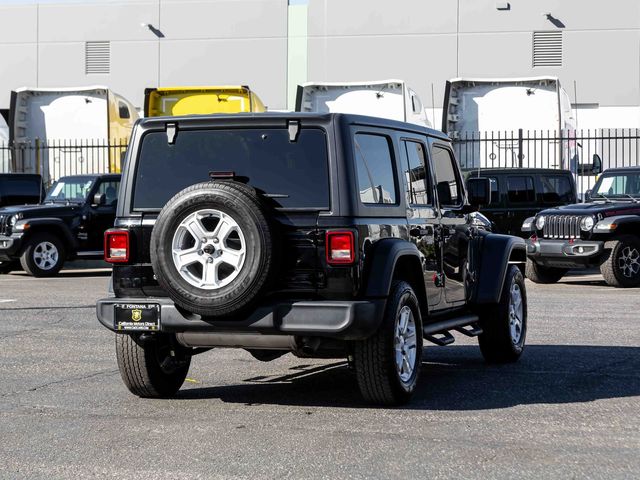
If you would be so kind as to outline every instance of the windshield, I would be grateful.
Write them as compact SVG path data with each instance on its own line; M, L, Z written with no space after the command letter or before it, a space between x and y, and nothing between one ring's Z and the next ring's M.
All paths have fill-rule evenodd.
M173 145L168 144L166 132L151 132L144 135L137 165L133 209L138 210L160 210L172 196L188 186L210 180L210 172L231 172L269 199L276 207L287 208L328 209L329 203L327 140L323 129L302 128L295 143L290 141L287 129L263 129L253 128L232 130L189 130L179 131Z
M79 176L77 177L64 177L55 182L49 190L45 199L45 203L50 202L84 202L93 185L95 179L92 177Z
M613 197L640 197L640 171L636 172L628 172L616 174L603 175L596 184L591 195L592 198Z

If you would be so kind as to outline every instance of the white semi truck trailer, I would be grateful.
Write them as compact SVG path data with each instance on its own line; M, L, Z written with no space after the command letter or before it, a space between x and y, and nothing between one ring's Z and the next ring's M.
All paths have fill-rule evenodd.
M426 126L431 126L422 103L416 92L407 86L403 80L391 79L390 80L342 83L338 82L312 82L299 85L296 100L296 111L303 112L349 113L385 118Z

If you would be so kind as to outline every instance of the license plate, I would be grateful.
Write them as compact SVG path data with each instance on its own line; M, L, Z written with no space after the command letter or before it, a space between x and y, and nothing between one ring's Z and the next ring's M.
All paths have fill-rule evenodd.
M117 304L113 306L115 310L114 323L114 328L118 331L158 331L160 328L160 306L157 304Z

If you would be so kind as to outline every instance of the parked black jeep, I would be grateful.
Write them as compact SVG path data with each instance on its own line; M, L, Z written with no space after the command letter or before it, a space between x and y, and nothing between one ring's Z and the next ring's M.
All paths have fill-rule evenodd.
M540 211L552 207L576 203L577 199L575 182L572 173L568 170L533 168L522 169L508 168L489 168L478 171L468 172L468 178L488 178L491 183L491 203L480 210L493 224L493 232L528 237L521 229L525 219L535 215Z
M525 221L521 229L530 235L527 244L528 258L526 276L536 283L555 283L563 277L569 269L599 267L607 284L618 287L632 287L640 285L640 167L610 169L605 171L588 194L587 202L545 210Z
M213 347L243 347L259 360L272 360L288 352L302 357L349 358L364 398L374 403L393 404L407 401L415 387L421 367L423 339L442 345L454 342L453 331L479 338L481 350L488 362L517 361L525 344L527 309L523 272L526 257L523 239L493 234L472 225L469 213L489 200L489 183L485 178L473 181L468 195L447 137L440 132L390 120L338 114L275 114L154 118L144 119L135 126L125 164L115 227L105 234L105 258L113 263L112 296L96 303L99 322L114 332L118 364L126 387L140 397L165 397L175 394L185 379L192 355Z
M45 195L45 191L41 176L37 174L8 173L6 174L0 174L0 207L15 205L34 204L40 203Z
M65 261L78 257L88 259L101 259L103 254L103 239L105 230L113 226L114 222L120 175L84 175L63 177L54 183L41 204L0 208L0 262L2 262L2 274L15 269L18 261L26 272L37 277L53 276L59 272Z

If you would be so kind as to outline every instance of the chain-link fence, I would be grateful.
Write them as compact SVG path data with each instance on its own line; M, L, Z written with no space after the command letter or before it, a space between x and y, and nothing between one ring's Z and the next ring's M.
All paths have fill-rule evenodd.
M68 175L103 173L115 173L120 172L129 139L120 139L108 141L98 139L76 140L51 140L43 141L36 139L29 142L16 142L12 144L6 144L0 143L0 173L14 172L19 173L38 173L42 175L46 183L51 183L61 177Z

